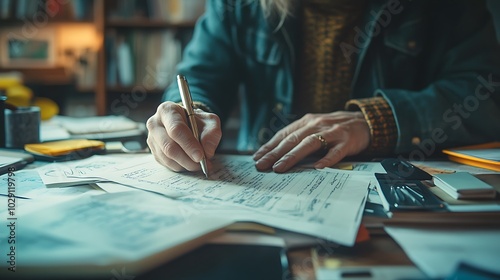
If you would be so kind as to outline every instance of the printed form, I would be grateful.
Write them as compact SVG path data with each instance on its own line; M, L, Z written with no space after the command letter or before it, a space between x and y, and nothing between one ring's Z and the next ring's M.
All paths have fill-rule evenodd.
M335 170L321 171L303 168L296 168L285 174L258 172L255 168L253 160L248 156L219 155L215 158L209 179L205 179L202 173L175 173L157 163L152 156L148 155L125 163L113 165L106 169L96 170L85 175L102 178L106 180L165 195L187 204L197 211L216 216L230 217L234 222L254 222L314 236L350 246L354 244L361 219L370 183L375 181L372 172Z

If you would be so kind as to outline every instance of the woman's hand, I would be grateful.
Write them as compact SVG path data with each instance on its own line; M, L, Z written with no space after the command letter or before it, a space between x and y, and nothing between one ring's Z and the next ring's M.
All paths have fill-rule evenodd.
M195 110L198 128L200 132L200 142L198 142L189 126L185 109L181 105L168 101L159 105L156 113L148 119L147 124L148 134L147 143L157 161L172 170L177 172L186 170L191 171L197 171L201 168L199 163L204 155L208 159L213 157L221 139L222 134L220 120L217 115L197 109ZM208 167L210 170L210 161L207 161Z
M368 147L370 140L370 132L369 127L361 112L355 112L339 111L334 113L322 114L308 114L277 132L275 136L267 143L260 148L254 155L254 160L256 160L256 168L261 171L267 170L271 168L276 172L284 172L288 170L305 157L324 148L327 154L314 164L314 168L322 168L333 165L341 160L346 156L358 154Z

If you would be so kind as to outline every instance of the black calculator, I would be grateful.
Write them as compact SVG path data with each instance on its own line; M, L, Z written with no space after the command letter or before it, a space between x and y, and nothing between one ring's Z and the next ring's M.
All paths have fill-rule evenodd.
M433 179L431 175L417 167L407 161L396 159L384 159L381 163L388 174L376 173L375 175L379 183L383 197L382 198L388 206L390 211L419 210L446 210L444 203L435 196L422 182Z

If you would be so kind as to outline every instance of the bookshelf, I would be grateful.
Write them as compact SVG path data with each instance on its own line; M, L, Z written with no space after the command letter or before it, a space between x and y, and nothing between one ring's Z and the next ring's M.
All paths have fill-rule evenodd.
M98 108L98 113L122 114L142 106L144 110L149 110L148 116L153 114L164 90L174 79L176 65L181 59L182 50L189 39L196 20L203 11L204 1L194 0L107 0L103 2L104 20L104 46L101 51L105 81L103 100L99 104L106 108ZM152 104L148 104L147 100L152 100Z
M20 64L9 58L10 52L1 46L0 72L17 71L22 73L26 82L44 85L71 84L75 86L77 93L89 97L89 93L94 94L93 101L96 115L118 114L123 111L115 109L124 106L129 106L130 112L144 106L154 113L156 106L149 106L145 100L159 101L164 90L172 80L177 62L181 59L182 49L189 40L196 21L203 11L205 1L199 0L0 0L0 43L8 44L5 38L15 30L22 34L23 29L34 26L38 35L34 37L26 36L19 38L27 42L45 41L49 47L43 61L27 60Z

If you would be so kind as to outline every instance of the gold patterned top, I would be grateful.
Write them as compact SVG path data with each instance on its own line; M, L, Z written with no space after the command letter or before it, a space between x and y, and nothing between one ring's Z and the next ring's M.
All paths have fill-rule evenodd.
M356 62L345 57L340 47L341 42L354 45L355 27L359 24L366 4L365 0L303 0L302 7L301 47L302 51L299 55L299 60L296 85L296 93L294 103L294 112L299 115L307 113L326 113L345 109L362 111L369 125L371 137L370 146L366 152L373 154L386 154L393 152L397 138L397 128L391 108L384 98L378 97L356 100L349 100L354 68Z

